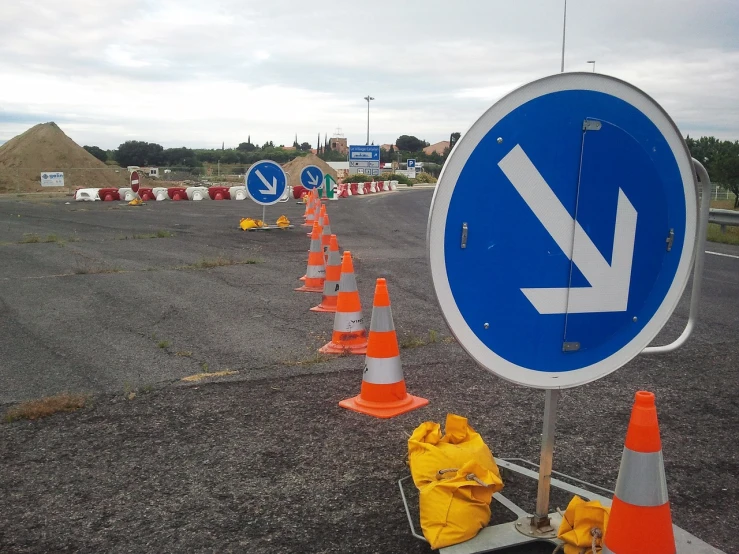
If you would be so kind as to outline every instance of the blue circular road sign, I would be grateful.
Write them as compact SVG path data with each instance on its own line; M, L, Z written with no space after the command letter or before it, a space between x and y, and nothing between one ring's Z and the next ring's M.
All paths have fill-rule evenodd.
M248 171L245 177L246 188L251 198L257 203L261 205L271 205L277 203L285 192L287 184L287 178L281 166L275 162L267 160L262 160L253 164Z
M689 279L696 233L697 197L694 170L686 145L672 120L649 96L625 82L601 75L568 73L537 80L509 94L487 111L460 140L440 175L429 216L428 247L435 292L449 327L469 354L486 369L512 382L539 388L561 388L577 386L602 377L627 363L651 342L672 314Z
M317 188L322 184L324 175L321 169L314 165L310 165L302 168L300 175L300 182L307 190L313 190Z

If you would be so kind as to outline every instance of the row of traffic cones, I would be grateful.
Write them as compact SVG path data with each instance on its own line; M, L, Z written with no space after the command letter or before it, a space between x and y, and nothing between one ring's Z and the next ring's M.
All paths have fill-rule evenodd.
M365 327L359 293L357 287L351 252L340 254L337 236L331 230L329 217L319 197L313 191L307 196L304 225L312 227L308 263L303 286L294 290L302 292L322 292L322 301L310 311L334 313L334 322L331 340L318 350L325 354L345 354L366 355L360 394L339 403L340 407L381 418L389 418L429 404L428 400L408 394L403 375L396 332L394 327L386 279L377 279L369 334Z
M311 311L335 313L332 340L319 350L326 354L366 354L360 395L339 402L340 407L381 418L389 418L428 405L428 400L407 394L386 279L377 278L369 334L365 329L351 254L348 250L340 256L336 234L328 234L328 244L323 229L330 223L318 196L312 195L306 203L306 225L312 225L311 239L305 285L296 290L322 293L322 302ZM675 554L676 548L669 504L654 394L640 390L636 395L628 428L614 497L602 546L602 554ZM325 258L323 251L327 243Z

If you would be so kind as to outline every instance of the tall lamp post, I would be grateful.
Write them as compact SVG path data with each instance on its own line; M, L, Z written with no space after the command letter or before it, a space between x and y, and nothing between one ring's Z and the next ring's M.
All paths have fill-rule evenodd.
M594 74L595 70L595 65L596 61L594 60L590 60L585 63L592 64L592 71Z
M369 145L369 118L370 102L376 98L374 98L369 95L363 98L367 101L368 106L367 109L367 138L366 145Z
M561 66L561 72L564 73L565 50L566 26L567 1L564 0L564 6L563 29L562 45Z

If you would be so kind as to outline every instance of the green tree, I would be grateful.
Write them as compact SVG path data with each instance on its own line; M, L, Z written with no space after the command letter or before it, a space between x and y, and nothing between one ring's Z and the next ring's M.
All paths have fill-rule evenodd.
M133 165L138 166L159 165L164 161L163 156L163 147L159 144L140 141L127 141L118 147L116 161L123 167L131 166Z
M82 147L100 161L105 162L108 160L108 155L106 151L96 146L88 146L86 145Z
M450 136L450 140L449 151L450 151L461 137L461 133L457 132L453 132Z
M171 148L163 150L163 163L173 166L195 167L199 166L201 162L196 155L194 150L184 147L178 148Z
M400 151L413 152L421 151L424 147L428 146L428 143L413 136L406 135L402 135L394 142Z
M723 185L731 191L735 196L734 205L734 209L739 209L739 142L734 143L736 152L721 161L723 177Z
M248 152L251 152L257 149L257 147L249 141L240 143L237 147L237 150Z
M306 152L311 150L311 145L307 142L302 142L304 143L300 144L299 149Z

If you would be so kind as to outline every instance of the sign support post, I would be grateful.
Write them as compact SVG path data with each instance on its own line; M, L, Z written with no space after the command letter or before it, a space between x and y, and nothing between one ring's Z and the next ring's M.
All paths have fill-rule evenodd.
M560 395L559 389L546 389L541 448L536 510L531 522L533 527L542 532L548 529L553 532L549 516L549 507L551 476L553 461L553 452L558 402Z

